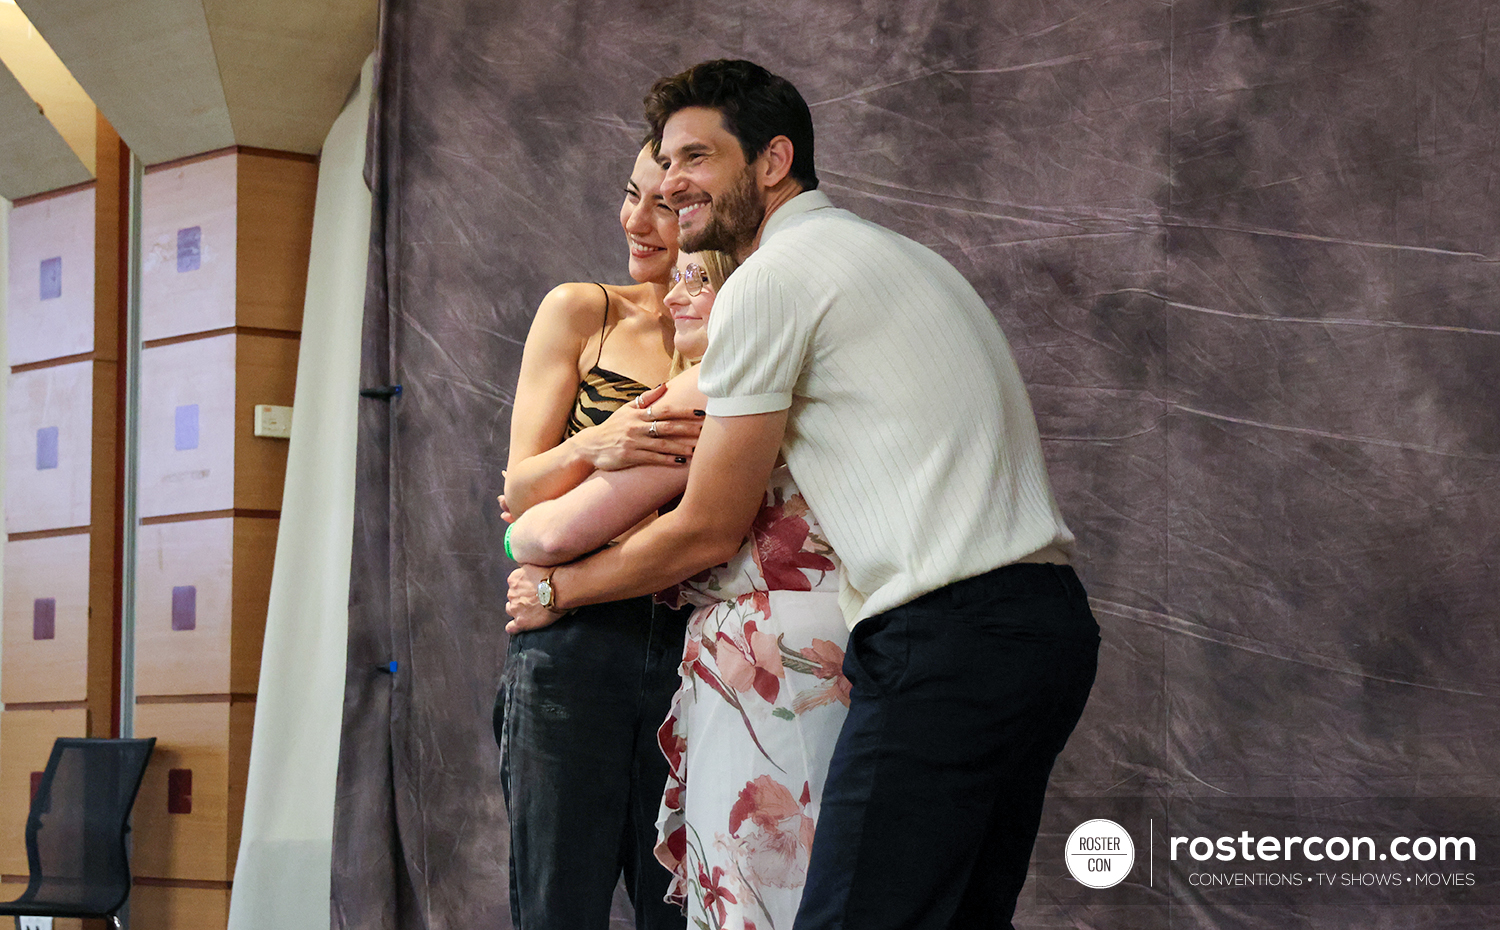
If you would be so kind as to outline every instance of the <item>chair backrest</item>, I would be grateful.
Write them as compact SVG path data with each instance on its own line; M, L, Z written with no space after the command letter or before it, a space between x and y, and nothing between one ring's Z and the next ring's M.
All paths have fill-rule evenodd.
M21 899L74 907L81 913L111 914L121 906L130 892L131 878L125 844L129 817L156 739L106 739L57 738L32 802L25 832L31 880Z

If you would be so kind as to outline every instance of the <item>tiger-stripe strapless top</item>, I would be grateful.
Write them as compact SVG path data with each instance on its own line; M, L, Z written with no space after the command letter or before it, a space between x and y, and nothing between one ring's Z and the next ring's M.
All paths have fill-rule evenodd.
M588 427L601 424L615 411L647 390L646 386L632 379L600 367L603 345L609 333L610 294L602 284L598 284L604 294L605 299L596 364L584 376L579 385L576 401L565 432L567 438Z
M647 390L645 385L596 365L587 372L580 383L576 402L567 426L565 439L584 429L602 423L616 410Z

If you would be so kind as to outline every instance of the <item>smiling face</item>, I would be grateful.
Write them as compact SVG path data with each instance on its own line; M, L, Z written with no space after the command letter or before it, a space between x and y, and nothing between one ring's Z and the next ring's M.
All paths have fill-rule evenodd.
M629 271L632 278L641 283L667 283L676 259L678 238L678 226L676 212L666 204L661 191L663 171L653 158L650 146L643 148L636 159L621 208L620 221L626 233L629 250Z
M659 158L667 168L662 190L669 204L677 210L682 248L692 251L712 249L742 256L750 249L767 210L765 194L758 183L754 164L747 163L740 142L725 129L719 112L705 107L687 107L673 114L664 125Z
M675 327L674 343L676 348L685 358L696 361L701 358L706 350L708 338L707 325L715 297L716 290L704 271L697 253L683 252L678 257L677 266L681 279L672 285L665 298L666 305L672 314ZM701 290L695 295L689 294L689 283L692 279L701 282Z

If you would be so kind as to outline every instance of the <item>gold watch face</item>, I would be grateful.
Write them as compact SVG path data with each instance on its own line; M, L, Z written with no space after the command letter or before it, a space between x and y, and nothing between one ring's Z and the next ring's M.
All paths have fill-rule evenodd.
M537 591L539 604L546 609L552 606L554 598L554 589L549 579L543 579L538 584Z

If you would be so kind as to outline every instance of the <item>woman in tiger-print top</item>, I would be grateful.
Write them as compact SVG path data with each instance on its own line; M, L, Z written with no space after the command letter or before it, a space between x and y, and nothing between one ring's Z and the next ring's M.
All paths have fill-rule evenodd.
M655 815L668 770L654 739L677 685L686 614L654 604L649 597L598 605L572 614L542 631L511 638L493 720L501 752L501 780L510 816L511 916L516 927L567 930L606 930L614 887L623 870L640 928L683 928L685 918L663 900L670 875L654 859ZM699 415L657 404L648 412L627 402L665 380L671 367L672 321L663 301L676 260L678 223L659 192L663 172L644 148L635 162L619 216L627 237L632 285L562 284L541 302L526 342L514 402L503 504L514 515L566 492L596 470L613 470L638 464L686 465L702 421ZM504 624L502 605L496 605L497 623Z

